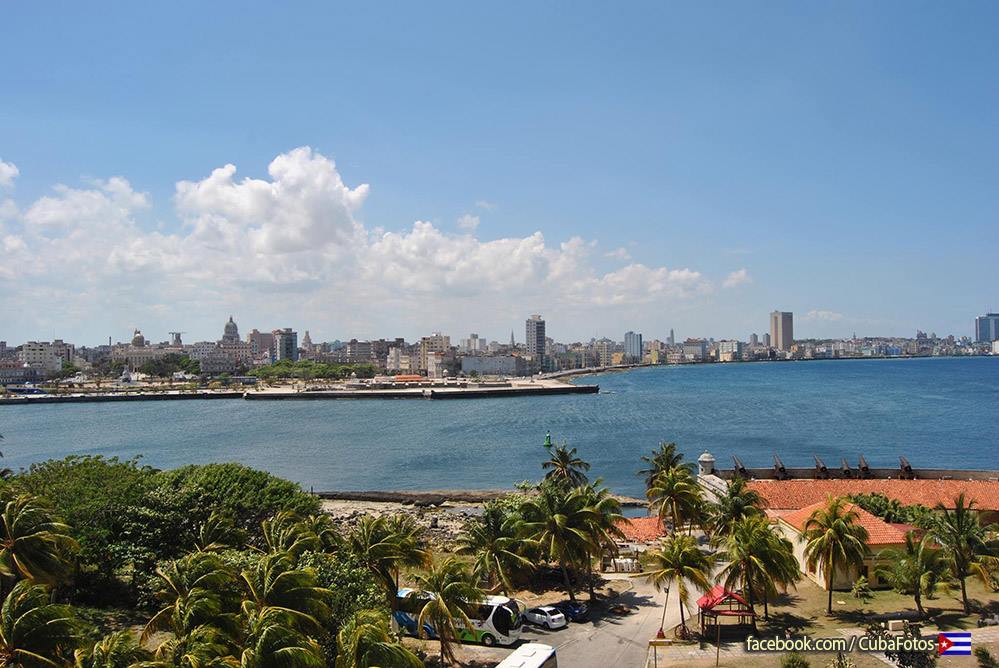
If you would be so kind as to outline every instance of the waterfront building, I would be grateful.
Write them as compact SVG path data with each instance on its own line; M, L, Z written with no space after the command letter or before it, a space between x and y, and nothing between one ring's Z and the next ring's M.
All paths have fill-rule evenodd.
M247 336L246 342L249 344L251 353L255 360L263 356L273 358L274 354L274 335L270 332L261 332L253 328Z
M985 315L977 317L975 321L975 341L979 343L990 343L999 339L999 313L986 313Z
M545 353L546 327L546 323L540 314L533 314L526 322L526 352L540 364Z
M275 358L275 361L288 360L292 362L298 361L299 357L297 333L290 328L273 330Z
M402 372L404 373L417 371L419 364L418 355L415 361L404 345L402 346L392 346L387 351L385 359L385 369L389 371Z
M723 340L718 342L718 360L722 362L741 361L743 352L743 346L742 342L735 340Z
M771 345L781 351L790 351L793 341L793 312L783 312L774 310L770 315L770 333Z
M598 340L595 344L595 350L598 363L599 366L608 366L612 365L613 346L613 342L605 338Z
M443 353L450 350L450 337L439 332L436 332L429 336L422 337L419 346L419 369L425 371L429 371L429 358L431 354L438 353Z
M67 344L60 339L56 339L52 342L44 342L30 341L23 344L19 356L21 363L44 374L58 373L61 369L63 362L72 362L75 347L71 344Z
M27 382L34 382L41 379L44 373L27 365L17 359L8 358L0 359L0 385L15 384L19 384Z
M8 357L8 349L6 341L0 341L0 359L4 359L4 358Z
M624 351L625 355L630 361L639 362L642 360L643 347L642 334L629 331L624 334Z
M701 339L687 339L683 345L683 358L687 361L703 361L707 356L708 341Z
M162 358L169 354L183 354L185 350L181 347L176 347L165 343L150 345L139 329L135 329L131 340L129 344L119 343L113 346L111 352L112 361L122 362L134 369L148 363Z
M669 345L671 346L675 345L675 336L673 328L671 328L670 331L668 341Z
M351 339L346 346L346 361L351 364L366 364L371 362L373 357L373 349L371 341L359 341L356 339Z
M488 348L486 339L480 338L478 334L474 333L471 333L468 338L461 339L459 347L460 352L473 355L486 353Z
M529 371L526 361L521 356L507 355L492 355L488 356L466 356L461 358L461 371L466 375L476 374L480 376L494 375L499 376L526 376Z
M771 339L771 335L768 333L764 333L762 340L762 345L767 348L770 348L772 343Z
M759 338L757 334L753 332L749 338L749 344L751 347L755 347L759 345Z

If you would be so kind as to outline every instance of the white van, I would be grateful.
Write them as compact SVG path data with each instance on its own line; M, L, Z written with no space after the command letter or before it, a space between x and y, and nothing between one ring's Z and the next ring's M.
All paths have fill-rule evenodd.
M556 648L540 643L526 643L518 648L499 664L495 668L557 668Z

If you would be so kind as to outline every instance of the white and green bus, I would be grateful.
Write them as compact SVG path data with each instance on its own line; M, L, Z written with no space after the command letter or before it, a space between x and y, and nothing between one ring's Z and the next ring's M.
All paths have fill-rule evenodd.
M539 643L526 643L519 647L501 662L495 668L557 668L556 648L548 645Z
M468 616L473 625L469 629L459 620L461 642L477 642L487 646L500 645L512 645L520 639L523 621L519 606L513 600L503 596L488 596L468 611ZM397 592L397 608L393 618L402 632L408 635L417 636L421 635L418 625L419 614L426 602L434 594L403 588ZM437 638L436 632L431 625L425 623L422 635L431 638Z

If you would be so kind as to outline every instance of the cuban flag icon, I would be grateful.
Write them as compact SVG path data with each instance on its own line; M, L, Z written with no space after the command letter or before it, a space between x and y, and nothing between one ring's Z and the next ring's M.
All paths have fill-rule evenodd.
M938 655L971 655L971 632L949 632L939 634L937 639Z

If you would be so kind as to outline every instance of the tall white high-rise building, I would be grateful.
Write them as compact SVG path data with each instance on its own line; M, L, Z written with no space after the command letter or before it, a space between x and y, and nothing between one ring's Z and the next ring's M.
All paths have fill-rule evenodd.
M774 310L770 315L770 332L771 344L780 351L789 351L793 344L793 312L783 312Z
M526 352L539 360L543 357L545 352L546 324L542 316L538 314L533 314L526 322Z
M624 336L624 342L625 354L633 361L641 361L643 354L643 342L641 333L636 333L632 331L627 331Z

